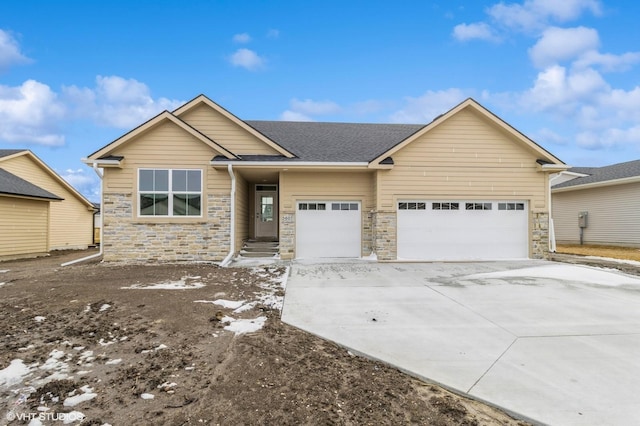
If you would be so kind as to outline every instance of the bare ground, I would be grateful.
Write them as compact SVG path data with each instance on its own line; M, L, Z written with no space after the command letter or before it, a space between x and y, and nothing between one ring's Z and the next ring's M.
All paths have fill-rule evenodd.
M0 263L0 414L0 425L8 414L81 412L85 417L81 424L97 425L286 424L305 425L328 424L525 425L492 407L451 393L435 385L419 381L381 363L351 355L345 349L280 322L279 311L260 304L240 314L210 303L193 303L197 300L250 300L263 293L266 286L285 271L281 268L224 268L201 264L111 265L99 263L59 267L62 262L89 254L85 252L60 253L44 258ZM237 336L225 328L225 316L251 318L268 317L262 330ZM181 290L122 289L187 278L206 285L201 288ZM20 362L29 369L18 384L7 379L7 373ZM75 406L64 404L78 397L87 399ZM18 418L10 424L27 424ZM47 419L42 424L62 424ZM142 399L143 394L153 395L154 399Z
M600 245L570 245L557 245L557 253L568 254L572 254L586 256L594 256L618 259L640 261L640 248L636 247L624 247Z

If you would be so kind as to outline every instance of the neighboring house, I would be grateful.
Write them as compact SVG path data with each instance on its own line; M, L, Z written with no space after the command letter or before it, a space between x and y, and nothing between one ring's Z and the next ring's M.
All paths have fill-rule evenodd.
M15 149L0 149L0 258L19 257L42 254L52 250L69 249L83 249L92 244L93 224L93 205L29 150Z
M582 230L582 243L589 244L633 246L640 246L640 160L637 160L603 167L575 167L552 178L552 205L556 239L558 243L576 244L581 242L581 229L579 222L579 215L587 213Z
M84 162L103 169L102 215L104 259L108 261L225 261L240 250L242 242L249 239L279 241L281 259L376 256L380 260L456 260L510 258L545 258L548 249L549 173L567 169L565 164L470 98L426 125L253 121L243 121L202 95L172 112L164 112L90 155Z

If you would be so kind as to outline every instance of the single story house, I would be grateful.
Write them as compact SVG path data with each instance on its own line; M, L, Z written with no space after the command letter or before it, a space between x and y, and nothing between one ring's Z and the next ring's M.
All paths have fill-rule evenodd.
M629 246L640 247L640 160L636 160L602 167L575 167L551 177L552 189L552 206L556 239L557 243L576 244L580 243L589 244Z
M102 212L104 260L111 261L226 261L239 252L243 242L250 239L278 241L281 259L376 256L381 261L410 260L457 260L547 257L548 250L549 174L567 169L563 162L470 98L426 125L256 121L243 121L202 94L173 112L163 112L88 156L83 162L103 170Z
M52 250L73 249L86 249L93 242L93 205L60 176L29 150L21 149L0 149L0 258L13 258L43 254Z

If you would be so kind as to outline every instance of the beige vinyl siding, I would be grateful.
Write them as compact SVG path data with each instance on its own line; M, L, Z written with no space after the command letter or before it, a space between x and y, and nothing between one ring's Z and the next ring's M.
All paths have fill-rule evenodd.
M48 230L49 201L43 201L0 196L0 242L0 257L9 257L30 254L46 253L48 249Z
M629 183L595 188L553 193L552 205L556 239L557 243L579 243L578 214L583 211L588 212L588 226L584 230L584 244L608 244L617 245L640 246L640 183Z
M70 249L84 249L93 243L93 211L89 210L89 206L27 155L23 155L2 162L2 167L11 173L64 199L60 202L52 202L50 206L50 215L49 250Z
M235 222L235 250L237 253L241 249L243 241L249 238L249 207L250 203L249 196L251 192L249 189L249 185L245 179L236 171L236 199Z
M287 212L295 212L295 202L302 200L354 200L362 202L362 211L369 211L374 207L373 190L373 172L315 172L280 172L280 202L281 210Z
M137 173L140 168L200 169L203 171L204 191L215 194L219 193L230 194L230 178L226 170L218 171L211 168L210 161L217 153L207 145L173 123L166 122L161 124L115 150L111 155L124 156L123 168L106 168L104 182L105 192L133 194L137 194ZM207 202L203 193L203 203ZM137 205L133 210L137 212ZM203 204L204 211L207 209Z
M228 119L218 112L206 105L202 105L192 109L179 117L184 121L235 154L253 154L278 155L279 153L259 139Z
M395 164L392 170L379 172L377 185L378 191L378 210L392 210L397 199L417 196L465 199L499 199L530 200L532 210L545 211L547 174L538 171L535 153L489 122L479 114L470 110L463 110L394 154L393 159Z

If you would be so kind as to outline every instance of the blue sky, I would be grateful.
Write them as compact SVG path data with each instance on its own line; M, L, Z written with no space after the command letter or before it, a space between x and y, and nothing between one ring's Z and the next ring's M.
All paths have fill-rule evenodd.
M79 160L160 112L172 109L202 93L242 119L426 123L470 96L572 166L598 166L640 159L640 33L637 22L640 4L635 1L561 0L489 1L283 1L43 1L23 0L0 3L0 148L28 148L93 201L99 201L99 178Z

